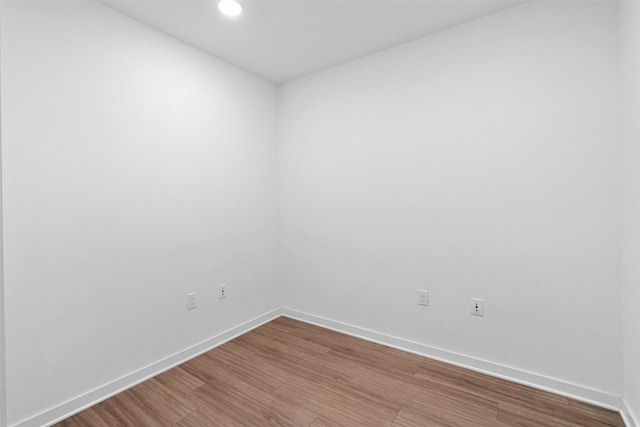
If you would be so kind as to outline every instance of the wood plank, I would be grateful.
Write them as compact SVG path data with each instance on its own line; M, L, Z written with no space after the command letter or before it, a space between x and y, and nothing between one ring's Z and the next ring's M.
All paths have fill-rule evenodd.
M131 393L130 389L97 405L96 410L99 416L112 426L131 427L146 427L169 426L172 424L166 420L161 412L156 412L142 400Z
M308 425L318 416L311 411L286 399L282 399L272 394L248 394L238 389L219 384L207 384L193 394L192 397L200 412L213 415L222 414L245 426L255 426L276 425L285 426ZM212 424L216 425L227 425L225 424Z
M284 396L309 409L326 419L340 425L354 425L389 426L399 411L400 407L397 403L382 399L377 396L369 394L345 384L329 384L325 383L307 384L307 388L301 389L297 384L283 383L276 391L277 395Z
M568 409L568 399L565 397L487 375L449 365L439 361L426 360L421 366L415 376L426 384L440 385L466 392L475 396L484 397L496 401L502 401L533 408L540 411L548 410L554 412L557 408Z
M111 427L104 419L102 419L96 410L85 410L57 424L58 426L63 427L84 427L88 426L97 427Z
M415 409L421 409L437 415L436 419L454 424L460 423L468 425L477 425L481 423L488 425L496 420L498 406L497 402L448 387L440 386L433 387L414 377L400 377L387 374L378 371L372 370L366 373L359 374L350 384L365 393L376 395L385 400L395 402L403 407L407 407Z
M208 410L204 413L196 410L175 424L174 427L210 427L214 426L237 427L244 427L241 421L239 421L234 418L229 417L225 414L214 410Z
M602 426L602 423L596 423L592 420L587 423L576 420L574 421L556 417L550 414L537 411L521 406L509 403L500 403L499 407L498 416L499 426L548 427L566 427L589 426Z
M334 422L332 422L321 417L318 417L311 423L309 427L341 427L343 426L339 426Z
M582 414L604 424L615 427L626 427L619 413L611 410L597 407L593 405L571 399L569 399L569 406L572 410Z
M419 426L430 427L467 427L472 425L475 427L491 426L495 425L495 420L488 423L481 420L473 424L465 424L466 420L458 419L460 420L441 419L436 411L421 410L408 406L402 408L395 419L392 425L394 427L415 427Z
M153 378L164 386L171 389L176 393L187 394L205 384L205 383L187 372L180 365Z

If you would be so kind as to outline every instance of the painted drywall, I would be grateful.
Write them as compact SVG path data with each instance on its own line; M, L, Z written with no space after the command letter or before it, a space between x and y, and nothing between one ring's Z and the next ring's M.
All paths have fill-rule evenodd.
M624 367L624 392L627 408L631 411L637 425L640 425L640 313L637 309L640 304L640 84L638 76L640 76L640 1L626 1L620 3L620 33L622 49L622 65L623 75L621 80L623 89L624 123L622 137L622 162L624 198L622 225L622 250L623 262L622 266L624 313L623 331Z
M277 87L141 24L105 6L92 2L2 2L2 124L8 420L10 426L279 307L277 248ZM186 311L187 292L198 292L198 308ZM228 298L220 303L216 288L219 283L228 283Z
M279 146L281 218L285 307L348 324L618 396L622 393L622 330L619 245L620 184L618 143L619 107L616 5L597 2L532 2L280 87ZM470 297L484 298L485 317L470 316ZM430 291L430 304L427 308L417 305L417 288Z
M5 353L5 330L4 309L5 305L4 300L4 285L3 252L3 224L2 193L2 164L1 160L2 138L2 122L0 121L0 427L6 427L6 388ZM2 3L0 3L0 40L2 32L1 30L2 24ZM2 92L2 82L0 78L0 100ZM0 118L2 117L1 102L0 104ZM1 68L2 57L0 54L0 70Z

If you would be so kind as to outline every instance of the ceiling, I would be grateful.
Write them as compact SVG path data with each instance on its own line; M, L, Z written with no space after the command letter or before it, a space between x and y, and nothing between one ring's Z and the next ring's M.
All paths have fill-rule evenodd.
M523 0L239 0L243 7L243 14L235 18L226 17L217 11L217 0L101 0L102 3L187 43L276 84L281 84L422 37L459 25L520 4Z

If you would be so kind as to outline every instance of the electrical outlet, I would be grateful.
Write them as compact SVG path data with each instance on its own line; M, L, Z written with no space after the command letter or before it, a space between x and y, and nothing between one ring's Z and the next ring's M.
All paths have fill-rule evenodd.
M478 298L471 298L471 314L474 315L479 316L483 316L484 312L483 304L483 300Z
M218 287L218 298L221 300L226 298L227 297L227 293L226 288L227 284L220 284Z
M197 293L195 292L191 293L188 293L187 296L187 310L191 310L196 308L197 306L197 301L196 296L197 298Z
M418 290L418 304L424 306L428 306L429 304L429 292L426 290Z

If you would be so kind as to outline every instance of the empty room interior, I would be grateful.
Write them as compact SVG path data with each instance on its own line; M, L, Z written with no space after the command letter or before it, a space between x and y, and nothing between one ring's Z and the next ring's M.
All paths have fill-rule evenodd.
M224 425L602 426L640 427L640 1L393 0L225 0L227 17L216 0L33 0L0 2L0 139L2 155L0 329L0 427L147 425L189 426Z

